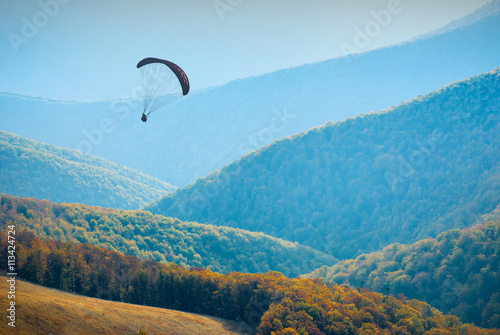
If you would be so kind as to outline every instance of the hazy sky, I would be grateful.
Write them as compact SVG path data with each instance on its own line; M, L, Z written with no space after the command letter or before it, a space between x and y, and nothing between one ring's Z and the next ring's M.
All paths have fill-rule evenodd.
M348 46L357 47L359 52L404 41L443 26L490 1L486 0L165 0L44 0L34 1L0 0L0 90L57 99L91 101L124 97L131 95L132 88L140 84L140 72L135 66L143 57L156 57L168 59L180 65L189 76L193 90L221 84L231 80L265 73L280 69L342 56ZM358 31L367 31L372 35L361 43L355 41Z

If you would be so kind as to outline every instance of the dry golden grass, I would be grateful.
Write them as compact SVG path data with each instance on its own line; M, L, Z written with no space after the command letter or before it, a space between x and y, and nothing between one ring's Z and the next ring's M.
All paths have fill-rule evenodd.
M155 334L189 335L194 334L213 335L253 334L252 330L247 324L234 321L165 309L109 301L81 296L43 287L18 280L16 282L16 329L7 325L8 291L7 278L2 276L0 280L0 308L2 317L0 323L0 334L20 334L24 335L57 334L65 335L70 334L138 334L141 327L150 335Z

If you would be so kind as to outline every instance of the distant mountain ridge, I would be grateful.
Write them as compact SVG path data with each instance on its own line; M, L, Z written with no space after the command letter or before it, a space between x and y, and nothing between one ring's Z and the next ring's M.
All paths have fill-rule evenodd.
M452 82L492 70L500 64L500 17L497 11L482 9L489 15L479 13L469 16L470 20L457 20L454 29L409 42L364 53L278 71L271 73L230 82L224 85L191 93L172 106L153 114L146 124L140 122L141 106L137 100L125 100L118 102L74 103L61 104L37 99L27 99L9 94L0 94L1 129L43 142L79 149L130 167L178 186L183 186L275 140L298 133L327 122L383 109L437 89ZM500 9L499 1L495 1L486 8ZM100 126L104 122L110 126L107 132ZM133 88L123 96L134 97Z
M500 201L500 157L497 152L500 145L500 69L449 85L437 91L378 113L372 113L317 127L303 133L277 141L169 195L145 208L155 213L177 217L182 220L240 227L301 243L331 254L341 259L380 249L391 243L411 243L453 228L464 228L474 223L478 216L493 209Z
M488 17L495 16L500 13L500 0L491 0L490 2L479 8L472 13L463 17L453 21L444 27L440 28L411 40L409 41L413 41L418 39L427 38L452 31L452 30L466 27L482 20Z
M158 197L173 191L175 187L157 179L145 175L133 169L116 164L97 157L83 154L76 150L71 150L50 145L27 139L4 131L0 131L0 192L15 195L27 197L36 197L58 202L77 202L90 205L95 205L125 209L136 209Z

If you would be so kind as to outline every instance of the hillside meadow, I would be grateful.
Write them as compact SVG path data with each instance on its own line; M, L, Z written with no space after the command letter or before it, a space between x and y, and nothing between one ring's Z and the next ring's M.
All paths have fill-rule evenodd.
M166 309L135 305L86 297L40 286L21 280L16 280L16 328L11 328L1 321L0 328L0 334L38 335L45 334L86 335L90 334L101 335L116 334L137 335L142 328L147 334L192 335L247 335L254 334L254 330L245 323ZM7 277L0 276L0 292L8 292ZM0 297L0 305L5 306L10 302L3 293Z

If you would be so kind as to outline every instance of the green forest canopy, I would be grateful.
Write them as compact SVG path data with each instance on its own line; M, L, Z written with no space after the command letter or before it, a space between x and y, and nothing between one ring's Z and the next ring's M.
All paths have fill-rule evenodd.
M1 194L0 199L0 227L10 224L16 225L17 229L35 233L39 237L67 241L87 243L136 256L142 259L150 259L163 262L172 262L187 267L208 267L217 272L241 271L254 273L272 270L279 271L292 277L309 272L323 265L332 265L336 262L335 258L312 249L260 233L225 227L219 227L191 222L182 222L177 219L168 218L142 211L128 211L102 208L76 204L60 204L29 198L13 197Z
M331 254L341 259L348 259L363 253L379 250L390 243L410 243L432 236L449 229L469 227L482 213L492 211L500 201L499 123L500 119L500 69L467 79L382 112L368 114L321 126L301 134L275 142L181 189L146 207L149 211L185 220L243 228L298 242Z

